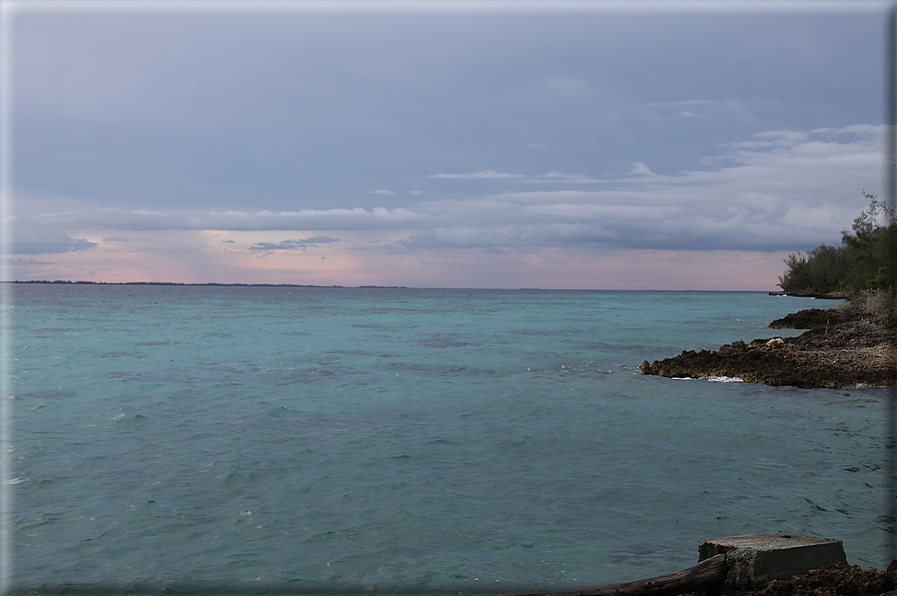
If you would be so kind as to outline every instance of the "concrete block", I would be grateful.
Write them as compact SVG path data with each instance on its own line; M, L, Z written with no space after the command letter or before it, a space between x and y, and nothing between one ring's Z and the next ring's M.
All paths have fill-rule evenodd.
M726 584L734 587L745 588L760 588L773 579L785 577L846 561L842 541L778 532L768 532L759 534L727 537L702 541L699 545L699 562L721 553L725 553L728 570Z

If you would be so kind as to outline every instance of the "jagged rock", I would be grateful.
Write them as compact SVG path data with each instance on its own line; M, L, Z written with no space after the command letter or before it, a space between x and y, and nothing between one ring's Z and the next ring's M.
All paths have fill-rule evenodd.
M832 308L834 309L819 309L813 308L789 314L782 318L774 321L769 324L769 328L774 329L788 328L793 329L823 329L837 325L853 319L857 314L851 309Z
M802 387L851 387L859 384L894 386L897 358L897 342L895 336L858 307L823 310L811 309L789 315L770 324L774 328L809 328L802 336L785 340L781 337L754 340L749 345L740 340L716 350L684 351L678 356L650 363L646 361L640 367L643 373L674 378L738 377L747 382L778 386L787 385Z
M893 560L884 571L873 569L863 570L860 566L843 563L772 581L761 590L743 590L728 588L723 590L723 596L833 596L837 595L864 596L877 596L887 594L892 596L897 588L897 560Z

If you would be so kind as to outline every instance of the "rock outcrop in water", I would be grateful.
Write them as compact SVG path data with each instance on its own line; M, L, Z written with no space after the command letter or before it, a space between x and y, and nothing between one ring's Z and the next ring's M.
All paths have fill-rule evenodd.
M867 313L860 298L842 307L827 310L815 309L801 311L772 322L770 328L809 329L799 337L756 339L749 344L739 341L723 346L718 350L684 351L678 356L650 363L646 361L640 367L643 373L678 378L737 377L747 382L779 386L785 385L810 388L835 388L861 385L895 386L895 361L897 346L894 333L886 328L885 323Z

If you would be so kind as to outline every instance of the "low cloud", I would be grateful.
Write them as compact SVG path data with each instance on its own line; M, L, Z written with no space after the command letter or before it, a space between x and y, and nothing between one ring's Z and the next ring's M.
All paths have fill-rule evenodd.
M454 174L447 174L443 173L427 176L430 178L435 178L459 180L510 180L524 182L550 182L573 183L597 183L602 181L579 174L569 174L557 171L553 171L540 175L531 175L496 172L493 169L474 173Z
M703 161L703 168L674 175L656 175L643 163L635 163L629 176L590 185L578 183L589 178L556 171L532 177L484 170L473 174L439 174L449 186L443 199L413 202L404 207L310 209L297 211L172 211L94 208L72 201L65 208L49 212L30 200L20 211L16 230L41 230L41 235L23 236L16 243L17 254L33 254L87 250L96 244L75 238L84 230L120 230L124 233L149 230L310 231L338 233L344 240L356 232L366 233L365 242L376 234L395 249L473 248L503 250L516 247L569 247L629 249L792 251L840 241L840 232L867 203L860 190L874 191L881 174L882 127L861 125L838 129L821 129L810 131L768 131L728 147ZM341 239L322 235L273 243L260 242L249 247L256 251L297 251ZM470 184L503 178L511 185L508 192L471 191ZM562 188L537 189L528 183L534 180L555 180ZM466 195L455 195L452 180L465 181Z
M649 169L647 165L641 162L636 162L633 166L631 171L629 175L640 175L655 176L655 174Z
M336 242L340 242L340 238L334 238L326 236L315 236L305 239L285 240L279 243L275 243L261 242L249 247L249 250L268 251L304 251L310 247L317 247L321 244Z
M72 199L74 207L65 212L49 213L41 212L39 201L30 201L21 207L15 223L16 229L49 230L115 230L139 232L157 230L210 230L257 231L390 229L418 225L429 216L409 208L390 209L379 207L368 209L357 208L313 209L294 211L243 210L211 211L188 210L154 211L127 209L97 208Z
M114 236L107 237L102 237L103 242L155 242L155 240L148 238L122 237Z
M66 233L56 230L46 230L40 231L24 229L20 230L17 229L14 236L13 247L13 254L56 254L88 250L98 245L85 239L73 239Z
M538 175L526 179L527 182L553 182L579 184L588 183L598 183L603 181L578 174L568 174L561 172L552 171L544 175Z
M483 171L474 173L462 173L448 174L442 173L428 176L429 178L456 179L480 180L487 179L505 179L526 178L526 176L521 174L516 174L496 172L492 170Z

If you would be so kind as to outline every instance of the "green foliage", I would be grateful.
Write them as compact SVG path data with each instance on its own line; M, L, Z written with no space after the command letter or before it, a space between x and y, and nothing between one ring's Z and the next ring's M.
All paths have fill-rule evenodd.
M787 293L836 293L853 294L869 290L882 290L895 287L894 272L890 264L897 239L897 228L893 210L873 195L862 191L871 204L854 221L851 229L842 229L840 248L822 245L806 253L793 253L785 259L786 271L779 279L779 286ZM879 223L883 217L885 224Z

